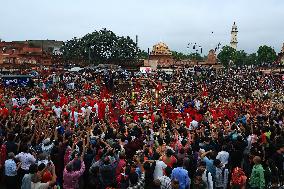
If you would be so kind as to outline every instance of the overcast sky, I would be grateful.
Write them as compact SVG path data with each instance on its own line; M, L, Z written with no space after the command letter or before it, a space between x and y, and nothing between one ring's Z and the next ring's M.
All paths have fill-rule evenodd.
M284 41L284 0L8 0L0 0L0 38L5 41L35 39L52 39L65 41L74 37L80 37L90 32L104 28L110 29L119 35L128 35L134 39L137 34L139 37L139 46L145 50L160 41L167 43L172 51L173 50L188 52L193 49L187 49L187 43L194 42L204 47L206 54L210 47L214 47L220 42L224 45L229 44L230 40L230 32L233 22L236 21L239 31L238 39L239 43L238 48L250 52L256 51L259 46L265 44L274 47L278 53Z

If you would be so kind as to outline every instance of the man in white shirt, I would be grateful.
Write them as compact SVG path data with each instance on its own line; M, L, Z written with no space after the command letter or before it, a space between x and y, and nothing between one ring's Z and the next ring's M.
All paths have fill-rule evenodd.
M21 106L27 103L27 101L26 96L25 98L24 96L20 98L20 102Z
M82 108L81 106L82 117L85 117L86 109L84 106Z
M5 166L4 164L5 170L5 174L6 186L8 189L11 188L16 188L17 186L17 170L19 169L20 165L20 164L17 165L14 159L14 154L15 153L11 152L9 153L8 154L8 158L5 162Z
M94 104L95 111L95 115L97 118L98 114L98 104L96 104L98 103Z
M160 158L158 154L155 154L155 155L154 159L156 160L156 164L153 176L155 181L156 179L160 178L158 177L164 176L164 170L167 166L164 162L159 160L159 158Z
M74 118L74 122L77 127L79 116L79 114L77 110L74 110L74 112L71 111L70 114L70 119L73 120Z
M36 161L35 157L31 154L26 152L22 152L18 154L18 156L17 154L15 158L19 160L21 163L21 169L25 170L26 171L30 170L29 169L29 166L34 163L36 162Z
M198 128L199 123L196 121L194 116L191 118L193 119L190 124L189 129L190 130L196 130L194 129Z
M195 106L197 110L200 110L201 103L199 99L196 99L195 102Z
M18 101L16 97L14 97L10 100L12 101L12 106L18 107L19 106Z
M218 156L217 154L216 159L219 159L222 163L223 164L225 165L228 164L229 156L229 154L226 150L227 147L225 146L226 145L222 146L222 151L218 152Z
M61 118L61 114L62 110L60 106L55 106L54 105L53 110L55 113L57 118Z
M26 173L30 172L29 171L30 166L36 162L36 160L34 156L35 155L33 155L28 152L28 148L29 149L27 145L24 145L22 148L22 152L15 156L15 159L19 160L21 163L21 165L19 171L18 170L19 179L22 180L22 179Z

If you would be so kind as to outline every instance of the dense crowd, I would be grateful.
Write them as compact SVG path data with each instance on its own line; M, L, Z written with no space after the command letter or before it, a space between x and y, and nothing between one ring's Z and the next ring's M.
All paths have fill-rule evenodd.
M6 87L0 99L0 161L2 180L7 189L39 189L52 188L75 189L104 189L108 188L135 189L143 188L148 189L219 189L234 188L238 189L251 188L257 189L272 188L280 188L284 183L284 82L280 76L271 74L266 75L253 69L246 68L217 71L212 68L195 67L194 69L179 68L170 73L161 71L145 74L132 73L128 75L111 70L95 73L91 70L83 70L75 73L60 71L56 72L44 71L39 72L39 76L35 78L33 87Z

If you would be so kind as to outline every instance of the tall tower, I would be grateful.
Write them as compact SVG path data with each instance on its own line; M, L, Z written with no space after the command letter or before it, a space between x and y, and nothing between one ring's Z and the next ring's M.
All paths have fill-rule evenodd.
M236 23L234 21L233 27L232 25L231 35L231 39L230 46L235 49L237 49L237 43L238 45L237 36L238 31Z

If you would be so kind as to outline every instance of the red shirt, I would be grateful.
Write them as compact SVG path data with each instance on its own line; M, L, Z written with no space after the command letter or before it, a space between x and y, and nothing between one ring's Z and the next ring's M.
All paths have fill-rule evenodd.
M185 118L187 128L188 127L189 127L192 120L192 118L190 116Z
M4 117L7 117L9 114L9 112L7 108L5 107L4 107L1 112Z

